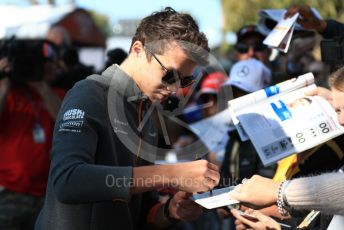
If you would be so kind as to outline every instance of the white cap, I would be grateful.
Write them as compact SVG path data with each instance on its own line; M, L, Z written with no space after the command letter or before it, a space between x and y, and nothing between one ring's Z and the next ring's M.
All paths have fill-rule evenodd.
M251 93L269 86L271 79L271 73L270 69L266 67L263 63L253 58L246 60L240 61L234 64L231 69L230 73L229 78L224 85L231 85Z

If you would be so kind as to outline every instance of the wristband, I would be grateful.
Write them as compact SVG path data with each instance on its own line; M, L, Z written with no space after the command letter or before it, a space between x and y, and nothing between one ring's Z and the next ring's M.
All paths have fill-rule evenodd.
M278 191L277 205L279 213L284 217L286 217L290 215L286 208L287 206L285 194L285 189L287 185L288 185L290 181L283 181L282 183L281 181Z

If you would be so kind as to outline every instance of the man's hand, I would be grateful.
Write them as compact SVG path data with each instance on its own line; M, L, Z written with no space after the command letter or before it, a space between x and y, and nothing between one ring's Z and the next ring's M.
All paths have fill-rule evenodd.
M281 228L279 224L271 218L257 211L250 209L245 211L245 213L255 217L256 218L252 219L242 216L237 210L233 209L231 211L233 215L236 219L235 223L236 227L236 230L254 229L255 230L267 230L265 229L274 230L280 230Z
M255 174L253 177L247 180L242 184L237 185L235 189L230 192L230 197L244 203L248 205L263 207L266 207L276 203L278 194L279 183L267 178L262 177Z
M191 195L192 194L184 192L178 191L173 197L169 204L169 209L170 217L176 219L176 220L187 221L192 221L196 219L200 216L203 211L203 208L192 200L190 199Z
M302 5L300 6L294 5L290 7L289 8L284 17L286 18L288 17L292 17L295 13L299 12L300 16L297 20L298 23L305 29L314 29L320 33L324 31L327 26L327 25L326 21L321 19L317 18L311 9L309 5Z
M133 182L130 193L135 194L160 188L168 187L172 187L178 190L191 193L208 191L212 189L218 184L220 175L219 174L219 170L217 166L205 160L199 160L190 162L165 165L143 166L133 168Z
M332 93L329 89L322 87L317 87L316 89L309 91L305 93L308 96L320 96L327 100L332 106L333 101L332 94Z
M197 161L175 164L173 169L174 173L174 177L172 177L170 182L171 186L175 187L180 190L191 193L200 192L205 192L210 190L214 188L219 182L220 177L219 170L218 166L209 162L205 160L199 160Z

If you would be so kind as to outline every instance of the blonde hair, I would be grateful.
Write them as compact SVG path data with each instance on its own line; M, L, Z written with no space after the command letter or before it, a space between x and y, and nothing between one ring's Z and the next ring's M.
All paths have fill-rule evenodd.
M329 85L331 88L335 88L337 90L344 92L344 66L343 66L331 75L329 79Z

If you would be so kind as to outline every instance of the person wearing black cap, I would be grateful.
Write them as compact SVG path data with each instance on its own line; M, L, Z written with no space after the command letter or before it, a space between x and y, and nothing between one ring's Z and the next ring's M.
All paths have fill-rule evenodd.
M283 81L287 80L291 78L284 68L284 60L280 61L279 59L272 61L270 61L270 57L272 52L270 48L263 43L266 36L259 28L258 26L254 25L246 25L239 29L237 33L237 41L235 47L236 52L235 57L237 61L247 60L253 58L254 58L261 62L272 71L271 85L274 85Z
M237 42L235 46L236 52L237 50L236 57L237 61L246 60L251 58L255 58L263 63L268 66L270 66L269 55L270 57L271 51L267 46L263 44L263 40L265 39L265 35L263 34L259 31L257 26L253 25L249 25L242 27L237 33Z

